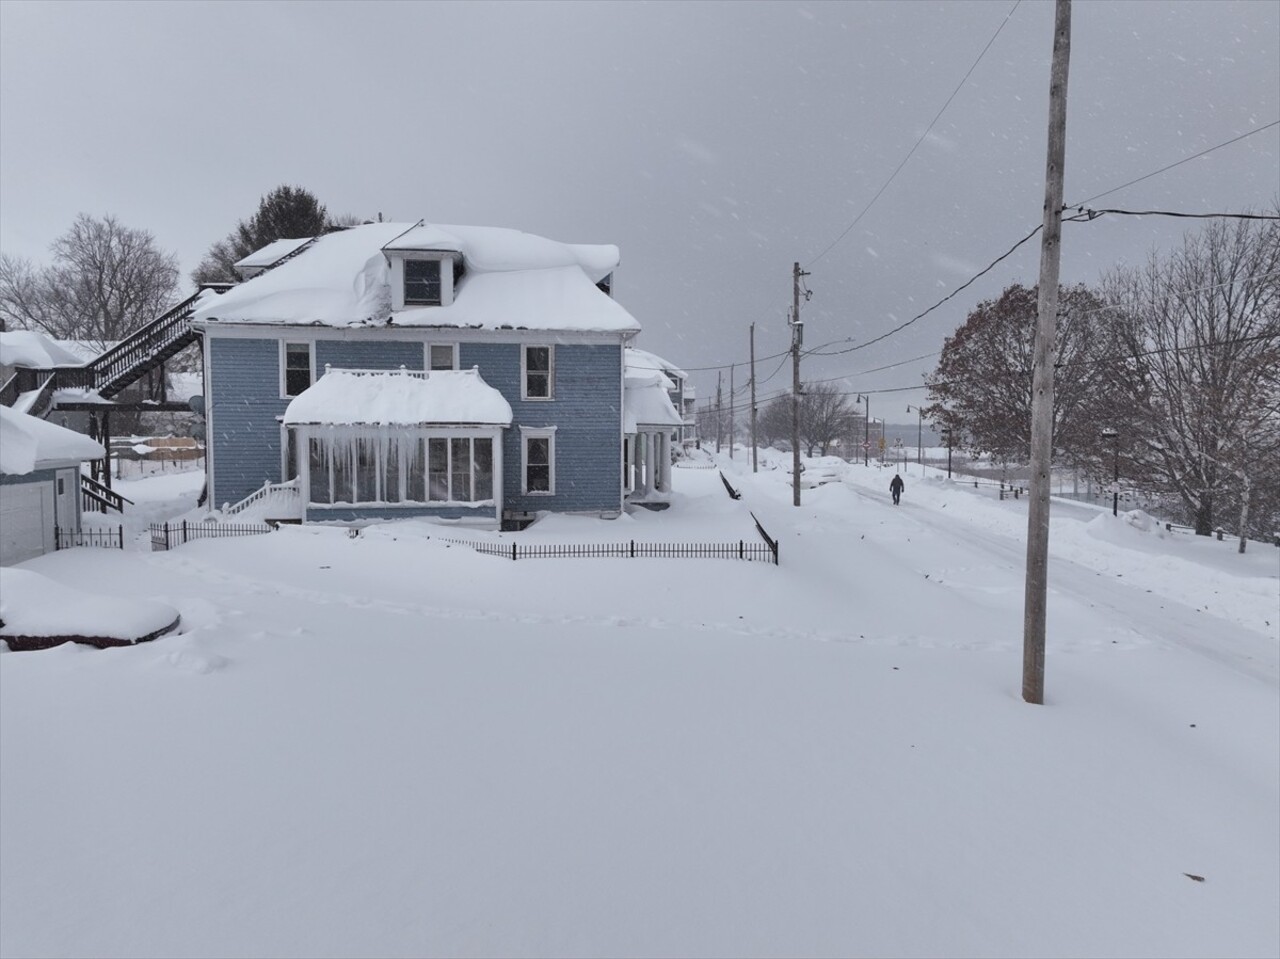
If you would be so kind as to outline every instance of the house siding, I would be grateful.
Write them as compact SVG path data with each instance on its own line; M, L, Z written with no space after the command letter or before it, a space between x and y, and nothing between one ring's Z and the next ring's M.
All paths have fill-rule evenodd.
M500 391L513 408L513 423L503 436L503 505L505 510L616 513L622 510L621 441L621 408L622 351L619 343L562 343L551 336L541 342L555 345L554 400L544 401L521 400L521 342L459 342L459 368L478 367L486 383ZM290 338L287 332L273 337L211 337L209 343L209 444L212 449L211 504L216 507L239 501L268 482L282 481L280 421L291 399L280 395L280 342ZM315 340L316 374L323 375L324 366L352 369L424 369L424 345L420 340ZM522 495L523 465L520 427L555 428L555 495ZM454 514L429 508L421 512L397 508L380 517L376 509L358 510L359 518L388 518L422 515L454 518L477 515L467 507ZM330 510L308 510L308 520L357 518Z
M521 343L460 343L459 364L464 370L477 365L485 382L499 390L510 401L514 420L504 436L504 509L509 511L620 512L622 507L620 446L622 425L620 403L623 354L619 344L558 344L552 336L543 342L554 343L554 400L521 400ZM536 428L555 427L555 495L522 495L522 471L521 426Z
M206 442L213 449L210 504L215 507L237 502L261 487L265 481L281 482L281 442L279 422L290 400L280 397L280 338L257 339L213 337L209 343L210 368L207 372L209 400L209 429Z
M395 370L402 366L409 370L423 370L425 351L422 341L349 341L317 340L315 348L316 374L322 376L326 365L339 369Z
M23 485L31 483L54 483L56 476L56 469L45 469L23 474L6 474L0 473L0 485Z

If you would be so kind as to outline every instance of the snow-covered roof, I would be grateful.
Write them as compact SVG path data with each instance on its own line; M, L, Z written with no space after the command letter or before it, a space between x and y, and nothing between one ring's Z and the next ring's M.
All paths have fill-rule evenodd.
M513 411L506 399L495 389L484 382L477 369L462 371L381 371L327 369L324 375L290 403L284 415L285 424L416 426L429 424L488 425L510 426Z
M311 241L312 237L279 239L235 262L232 266L242 275L251 275L256 272L267 269Z
M627 347L625 355L626 370L628 378L641 376L647 372L659 372L667 374L669 380L679 379L686 380L688 375L683 370L659 356L648 351L634 347ZM673 380L672 389L675 384Z
M641 428L660 427L678 427L684 423L671 402L666 388L657 382L634 385L629 381L624 388L623 411L624 433L637 433Z
M0 405L0 473L12 475L24 475L39 469L49 469L57 466L77 464L83 461L102 458L105 454L103 447L98 443L76 432Z
M40 332L27 330L0 331L0 365L40 369L62 366L82 366L85 360L58 341Z
M292 259L200 305L192 316L195 323L238 322L273 324L314 324L343 327L364 325L421 327L635 332L641 327L632 315L595 285L618 265L618 247L566 244L506 228L380 223L362 225L323 236ZM392 313L390 254L425 250L461 254L465 266L451 305L409 308Z

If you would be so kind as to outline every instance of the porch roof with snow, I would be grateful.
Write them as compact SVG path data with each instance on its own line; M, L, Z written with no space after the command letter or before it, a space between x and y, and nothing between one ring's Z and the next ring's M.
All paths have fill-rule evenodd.
M197 326L230 323L297 325L451 328L638 333L640 324L619 304L595 285L615 270L619 259L617 246L568 244L506 228L392 223L367 224L321 236L295 256L200 305L192 316ZM451 253L462 258L452 304L392 310L391 258L416 252Z
M39 470L77 465L81 462L103 458L106 454L102 445L76 432L7 407L0 406L0 473L11 475L23 475Z
M624 433L637 433L643 428L667 428L683 426L683 420L671 402L668 392L675 384L667 374L667 370L679 373L678 369L655 355L642 350L626 349L624 360L624 387L623 410Z
M70 349L63 343L37 331L25 330L0 331L0 366L8 366L41 369L70 366L75 367L83 366L86 360Z
M287 426L310 425L345 426L510 426L513 410L501 393L484 382L477 369L462 371L380 371L328 369L313 385L291 401L282 420Z

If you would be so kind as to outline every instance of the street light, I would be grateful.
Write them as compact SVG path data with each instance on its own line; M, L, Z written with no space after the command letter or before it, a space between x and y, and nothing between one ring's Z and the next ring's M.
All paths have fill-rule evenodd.
M918 463L923 465L922 452L922 431L923 409L912 405L908 405L906 410L908 413L914 409L918 414Z
M1113 516L1118 516L1118 496L1119 486L1118 445L1119 435L1118 431L1110 427L1103 429L1101 434L1103 438L1111 439L1113 443L1113 462L1114 466L1113 481Z
M947 461L947 475L949 480L952 475L952 431L950 427L943 426L940 431L942 436L946 440L948 454Z

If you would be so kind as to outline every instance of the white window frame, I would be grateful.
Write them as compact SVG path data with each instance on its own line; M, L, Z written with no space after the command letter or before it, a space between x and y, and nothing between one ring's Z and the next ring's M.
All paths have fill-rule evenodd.
M442 348L446 347L452 350L452 354L451 365L448 369L455 371L459 369L459 344L456 342L427 342L424 346L424 369L429 372L433 369L431 362L431 352L433 348Z
M316 378L315 341L280 339L279 344L279 394L281 399L294 399L298 394L287 393L287 362L289 346L306 346L308 350L309 364L309 386L315 384Z
M521 491L524 496L554 496L556 489L556 426L536 428L521 426ZM535 439L548 439L549 490L529 490L528 485L528 457L529 441Z
M389 251L391 274L392 310L397 311L409 309L430 309L435 307L452 305L454 298L454 284L458 271L455 267L454 256L448 253L426 253ZM441 289L439 304L407 303L405 297L405 263L411 261L423 261L438 262L440 267Z
M555 358L555 348L553 344L545 343L521 344L521 396L522 400L533 402L548 402L554 400L555 396L556 365ZM527 357L529 349L548 349L548 388L546 396L531 396L528 392L528 370Z

